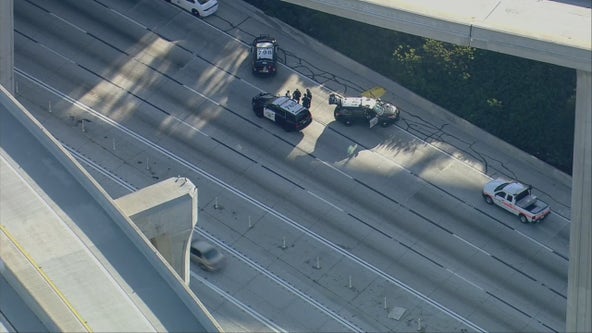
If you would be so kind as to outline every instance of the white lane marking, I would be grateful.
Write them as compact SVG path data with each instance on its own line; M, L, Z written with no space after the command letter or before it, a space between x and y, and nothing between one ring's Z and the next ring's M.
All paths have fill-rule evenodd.
M122 17L146 30L151 31L147 26L145 26L132 18L131 18L124 14L119 12L116 10L109 7L105 6L107 8L113 13Z
M315 159L319 161L326 166L336 171L346 177L353 180L355 178L353 177L342 170L327 162L319 159L315 157Z
M544 244L543 244L531 237L525 234L518 230L516 230L517 233L528 239L546 249L550 252L556 252L551 248L549 247Z
M307 294L301 291L293 285L264 268L253 260L214 237L201 228L195 228L196 232L213 243L228 251L251 267L285 288L294 294L310 304L346 327L355 332L365 332L363 330L324 305Z
M62 146L70 152L74 156L82 162L91 167L106 177L112 180L123 187L131 192L137 191L137 188L131 184L127 182L113 173L104 168L99 166L96 162L94 162L79 152L75 150L60 140Z
M196 232L227 251L231 253L237 258L261 273L310 304L323 312L338 322L356 332L363 332L363 330L340 316L332 310L322 304L303 292L293 286L286 281L270 272L254 261L211 235L201 228L196 228ZM72 149L68 147L67 148L75 157L80 158L83 162L131 192L136 191L136 188L106 169ZM251 309L234 298L229 300L252 315L259 320L263 320L262 323L274 326L270 320L264 317L253 310L248 311L243 308ZM212 284L208 284L212 289L228 299L228 297L233 297L225 293L223 294L217 291L221 289L219 289ZM276 331L287 332L275 325ZM267 326L273 329L273 327Z
M272 331L280 333L287 333L288 331L277 325L272 321L266 317L262 315L256 311L251 307L243 303L228 293L229 292L224 291L212 283L200 276L195 272L191 271L191 276L218 294L250 315L264 325L271 329Z
M63 18L52 12L49 12L49 14L59 20L77 30L83 33L88 35L88 32L85 30L79 27L75 24Z
M333 207L337 210L341 212L343 212L345 211L341 208L335 205L329 201L319 196L313 192L309 191L311 190L306 190L306 192L318 199Z
M445 269L459 278L463 280L474 287L484 292L486 291L483 288L469 280L458 274L452 270L448 268Z
M491 254L475 245L468 241L462 238L455 234L453 234L453 236L470 246L483 253L488 256L491 256Z

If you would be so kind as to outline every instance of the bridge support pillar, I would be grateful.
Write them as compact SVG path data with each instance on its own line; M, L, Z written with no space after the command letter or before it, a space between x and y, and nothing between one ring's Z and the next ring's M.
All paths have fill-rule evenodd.
M189 286L190 275L189 251L193 230L197 222L197 189L189 179L182 177L177 178L170 178L114 200L121 209L139 228L146 237L185 282Z
M566 328L566 332L592 332L592 274L591 270L592 264L592 211L592 72L577 71L577 81L574 150L572 180L572 194L569 271Z

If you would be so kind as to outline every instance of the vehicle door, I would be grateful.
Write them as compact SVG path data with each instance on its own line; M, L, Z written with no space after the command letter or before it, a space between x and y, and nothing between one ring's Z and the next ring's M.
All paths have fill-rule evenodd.
M276 118L276 123L281 126L285 128L288 126L287 121L287 113L285 110L278 106L275 106Z
M285 125L289 127L290 128L295 128L298 123L297 116L289 112L287 112L285 113L286 117Z
M349 117L354 123L364 122L366 124L367 120L365 116L365 109L361 107L346 107L348 108L343 108L348 111Z
M505 192L501 191L495 194L494 201L497 205L511 212L513 212L513 208L512 202L507 200L508 197L513 198L513 197Z
M519 211L516 205L515 204L513 195L507 194L506 197L506 203L504 204L504 208L509 211L517 215L518 213L519 215Z
M507 205L506 197L506 193L502 191L495 193L493 200L495 204L505 209L507 209L506 205Z
M263 113L264 117L269 119L273 121L274 122L276 122L276 116L275 105L271 104L264 106L263 111Z
M378 117L377 115L372 109L368 108L364 108L363 111L363 115L364 121L368 122L370 128L374 127L377 123L378 125Z

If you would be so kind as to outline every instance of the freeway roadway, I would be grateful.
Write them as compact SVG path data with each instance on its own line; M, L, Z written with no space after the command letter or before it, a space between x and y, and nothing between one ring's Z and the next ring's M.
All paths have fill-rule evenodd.
M230 257L226 269L212 274L193 270L192 287L228 331L375 331L424 329L442 331L561 331L565 329L571 180L565 175L456 118L410 92L239 1L223 1L217 14L202 21L161 0L35 1L15 1L15 42L16 96L89 170L114 198L177 174L189 178L199 187L199 227L195 234L216 243ZM397 126L386 128L345 127L335 122L326 98L331 91L352 95L378 85L388 88L386 97L402 108L402 117ZM521 225L515 217L484 203L479 193L483 184L496 176L514 177L533 185L536 191L556 211L540 225ZM288 133L252 113L249 99L261 91L278 92L308 87L313 93L313 124L300 133ZM282 65L277 77L262 79L250 75L247 43L260 33L273 33L280 41ZM407 309L402 318L388 318L397 307Z

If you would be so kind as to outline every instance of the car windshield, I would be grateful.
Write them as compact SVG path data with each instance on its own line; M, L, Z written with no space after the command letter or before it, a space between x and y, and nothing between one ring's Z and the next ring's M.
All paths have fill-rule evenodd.
M273 44L269 42L262 42L257 44L256 50L257 54L257 59L273 59Z
M388 106L388 105L380 101L376 103L373 109L373 110L376 114L380 116L381 115L385 112L385 108L389 107Z
M506 187L509 183L505 182L507 183L503 183L497 186L494 191L496 192L501 190Z

